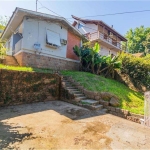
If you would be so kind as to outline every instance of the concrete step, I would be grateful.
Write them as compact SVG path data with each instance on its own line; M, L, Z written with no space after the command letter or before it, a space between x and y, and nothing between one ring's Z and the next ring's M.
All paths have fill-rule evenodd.
M62 81L65 82L67 84L71 84L71 82L66 81Z
M75 100L79 102L82 100L86 99L88 99L84 96L80 97L76 97Z
M69 89L71 88L67 88L67 91L68 89L71 93L71 89L73 91L78 90L74 88Z
M72 86L70 87L74 86L70 83L65 83L66 86Z
M81 93L75 93L74 96L77 97L84 97L85 95L80 92Z
M16 60L13 56L5 56L4 64L7 65L18 66L18 64Z
M104 105L95 105L83 104L82 106L89 109L94 110L102 110L103 106Z
M94 100L90 99L85 99L87 100L82 100L81 102L82 104L95 105L99 104L99 101Z
M67 89L77 89L75 87L71 86L66 86Z
M80 94L81 92L77 90L74 90L70 89L69 91L75 94Z

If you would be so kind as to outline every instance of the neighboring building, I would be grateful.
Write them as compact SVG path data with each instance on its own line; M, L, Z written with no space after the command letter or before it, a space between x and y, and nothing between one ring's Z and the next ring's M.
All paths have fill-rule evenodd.
M7 54L15 57L20 65L21 66L29 66L34 67L58 69L62 70L69 69L78 69L79 63L78 57L74 54L73 49L74 45L82 46L82 39L84 36L64 18L62 17L55 16L41 13L20 8L16 8L6 27L1 36L2 40L7 40L6 45L8 50Z
M73 26L76 28L89 39L89 40L93 45L96 42L100 43L101 51L100 49L100 54L102 55L106 55L111 54L116 55L117 53L127 49L121 45L121 41L128 43L127 42L127 41L125 37L124 37L111 27L107 25L107 24L102 21L96 20L91 20L83 19L73 16L72 17L77 21L74 21Z

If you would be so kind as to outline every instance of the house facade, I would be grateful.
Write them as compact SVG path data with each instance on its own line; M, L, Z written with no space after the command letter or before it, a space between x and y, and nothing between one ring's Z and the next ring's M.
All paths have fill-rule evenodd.
M100 55L107 55L111 54L116 55L123 50L126 50L126 46L124 46L120 43L122 42L126 42L127 45L127 41L125 37L124 37L111 27L107 25L107 24L102 21L98 20L92 20L82 19L75 16L72 16L75 20L73 24L73 26L79 30L91 43L91 44L95 44L93 43L98 42L100 45Z
M6 40L7 54L15 57L18 62L20 66L27 66L43 68L49 68L61 70L69 69L70 70L78 70L79 64L78 57L74 54L73 49L74 45L82 46L82 41L83 35L64 18L56 16L44 14L37 12L23 9L19 8L16 8L5 29L1 36L2 40Z

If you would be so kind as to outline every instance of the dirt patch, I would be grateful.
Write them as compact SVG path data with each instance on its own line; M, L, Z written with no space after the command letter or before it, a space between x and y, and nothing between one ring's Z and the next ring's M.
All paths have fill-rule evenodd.
M146 148L150 148L150 136L150 131L144 128L139 125L121 118L110 115L103 115L93 116L93 112L83 108L70 104L63 102L59 101L51 102L29 104L7 107L0 110L1 115L0 116L0 149L19 149L17 150L28 149L32 150L35 149L126 149L126 147L129 149L136 149L140 148L142 149ZM71 118L75 118L74 120Z
M88 134L92 135L90 140L88 141L91 145L92 147L94 146L96 148L105 148L110 149L110 146L112 139L105 135L105 132L106 134L109 130L110 128L111 127L100 122L95 121L97 122L87 123L83 132L83 134L88 136Z

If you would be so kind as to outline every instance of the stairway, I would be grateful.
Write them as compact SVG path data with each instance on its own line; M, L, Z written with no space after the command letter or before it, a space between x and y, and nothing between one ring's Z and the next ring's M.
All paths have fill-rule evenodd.
M5 56L5 59L3 64L6 65L15 66L19 66L19 65L15 57L13 56Z
M75 101L77 105L84 107L91 110L100 111L105 112L103 113L107 112L107 109L105 109L104 110L103 105L100 104L99 101L91 99L89 99L77 88L66 78L68 77L63 77L62 83L63 81L65 84L66 89L75 96L75 99L72 101Z

